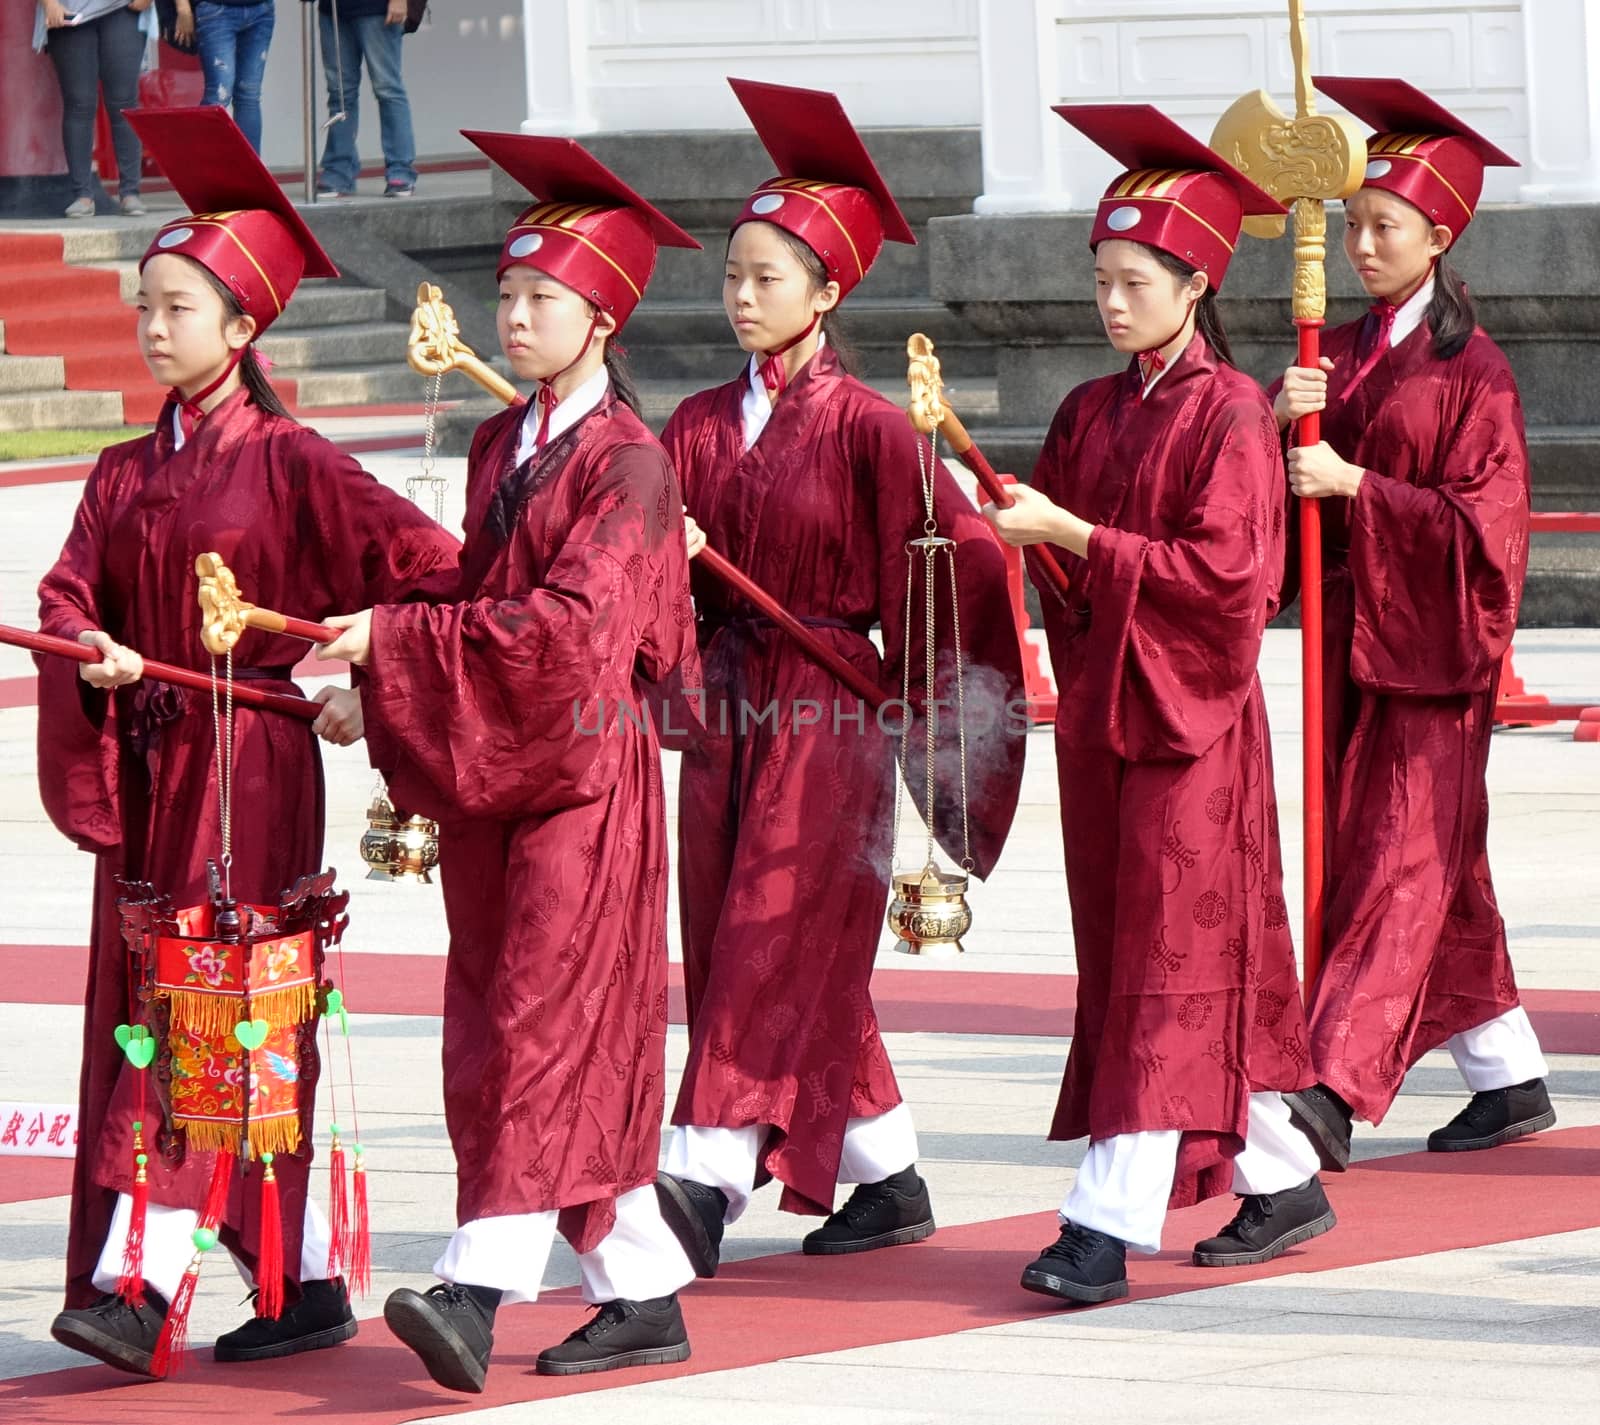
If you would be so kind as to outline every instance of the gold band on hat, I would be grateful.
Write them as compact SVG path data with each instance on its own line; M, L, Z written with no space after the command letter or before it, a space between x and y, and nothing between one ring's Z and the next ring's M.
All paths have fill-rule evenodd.
M1131 170L1114 182L1100 203L1101 207L1128 199L1166 204L1176 208L1212 234L1226 249L1230 256L1235 250L1235 243L1227 238L1209 222L1180 200L1166 195L1179 178L1203 176L1206 171L1187 169Z
M1423 143L1449 137L1449 135L1427 134L1393 134L1376 135L1368 144L1369 158L1374 155L1411 161L1427 170L1453 197L1470 220L1475 212L1473 206L1466 201L1452 183L1425 157L1414 151Z
M182 221L167 224L161 231L183 226L213 228L225 233L249 262L263 282L276 307L275 316L282 313L285 305L269 275L241 238L228 224L226 220L237 216L242 212L255 210L235 210L229 212L193 215Z
M822 209L839 230L848 245L858 270L858 280L865 277L866 270L849 230L820 193L828 187L848 187L853 185L831 184L800 179L777 179L756 190L751 196L751 201L763 194L776 191L786 195L795 194L809 200ZM765 220L767 215L757 215L761 220Z
M637 300L642 300L642 291L624 269L599 246L571 225L584 218L609 212L627 210L600 205L553 204L539 204L527 210L508 231L504 241L509 241L513 234L524 231L545 231L568 237L582 245L602 260L619 275Z

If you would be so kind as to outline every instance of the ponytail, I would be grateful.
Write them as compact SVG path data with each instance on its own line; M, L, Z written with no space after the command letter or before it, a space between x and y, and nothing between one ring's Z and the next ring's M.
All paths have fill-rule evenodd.
M1449 359L1460 352L1477 328L1477 314L1464 280L1443 255L1437 261L1434 274L1434 287L1425 318L1431 332L1434 355L1440 359Z
M641 404L631 366L625 353L609 339L605 347L604 362L610 381L618 399L636 415L642 417Z

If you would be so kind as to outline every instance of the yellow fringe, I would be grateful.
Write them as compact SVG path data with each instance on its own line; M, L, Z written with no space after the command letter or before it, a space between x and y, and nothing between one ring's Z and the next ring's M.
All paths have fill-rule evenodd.
M249 1126L249 1140L242 1153L247 1159L259 1157L264 1152L295 1154L302 1142L298 1112L266 1120L252 1119ZM177 1115L174 1119L175 1125L185 1130L188 1146L195 1151L225 1151L237 1153L240 1148L240 1125L237 1120L196 1120Z
M157 989L170 1000L173 1026L206 1038L221 1038L231 1035L236 1024L243 1018L265 1018L276 1028L303 1023L315 1014L317 996L315 983L309 981L300 985L243 996L232 993L203 993L188 989Z

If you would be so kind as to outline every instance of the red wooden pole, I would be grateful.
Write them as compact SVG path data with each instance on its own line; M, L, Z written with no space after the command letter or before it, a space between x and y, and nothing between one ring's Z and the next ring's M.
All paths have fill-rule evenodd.
M939 428L954 452L973 473L993 503L1000 509L1010 508L1015 502L1015 497L1006 487L953 411L947 409ZM1027 552L1033 556L1038 568L1056 593L1065 601L1068 594L1068 580L1052 550L1045 544L1027 546Z
M0 643L67 658L86 664L102 662L103 655L89 646L56 636L0 625ZM322 710L321 704L294 696L256 688L236 681L233 687L234 702L262 710L292 716L308 722L315 720ZM145 676L150 679L203 692L212 691L212 680L208 675L194 670L149 659L144 659Z
M1324 747L1321 525L1319 500L1302 498L1299 504L1303 711L1303 883L1304 887L1303 994L1308 1006L1322 962L1325 866L1324 849ZM1319 368L1321 318L1295 318L1299 339L1298 363L1302 368ZM1298 419L1295 443L1303 447L1321 441L1319 411Z

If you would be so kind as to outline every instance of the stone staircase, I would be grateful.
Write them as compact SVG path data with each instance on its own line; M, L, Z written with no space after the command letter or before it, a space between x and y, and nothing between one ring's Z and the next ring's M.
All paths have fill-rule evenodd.
M70 426L95 428L149 424L160 409L166 393L152 381L136 348L134 300L138 289L137 262L160 220L42 235L60 244L60 255L52 260L40 245L33 261L20 260L12 253L0 278L0 431ZM298 411L388 403L414 403L421 399L420 383L403 364L407 325L392 317L386 291L341 280L306 281L260 345L274 363L272 379L289 406Z

